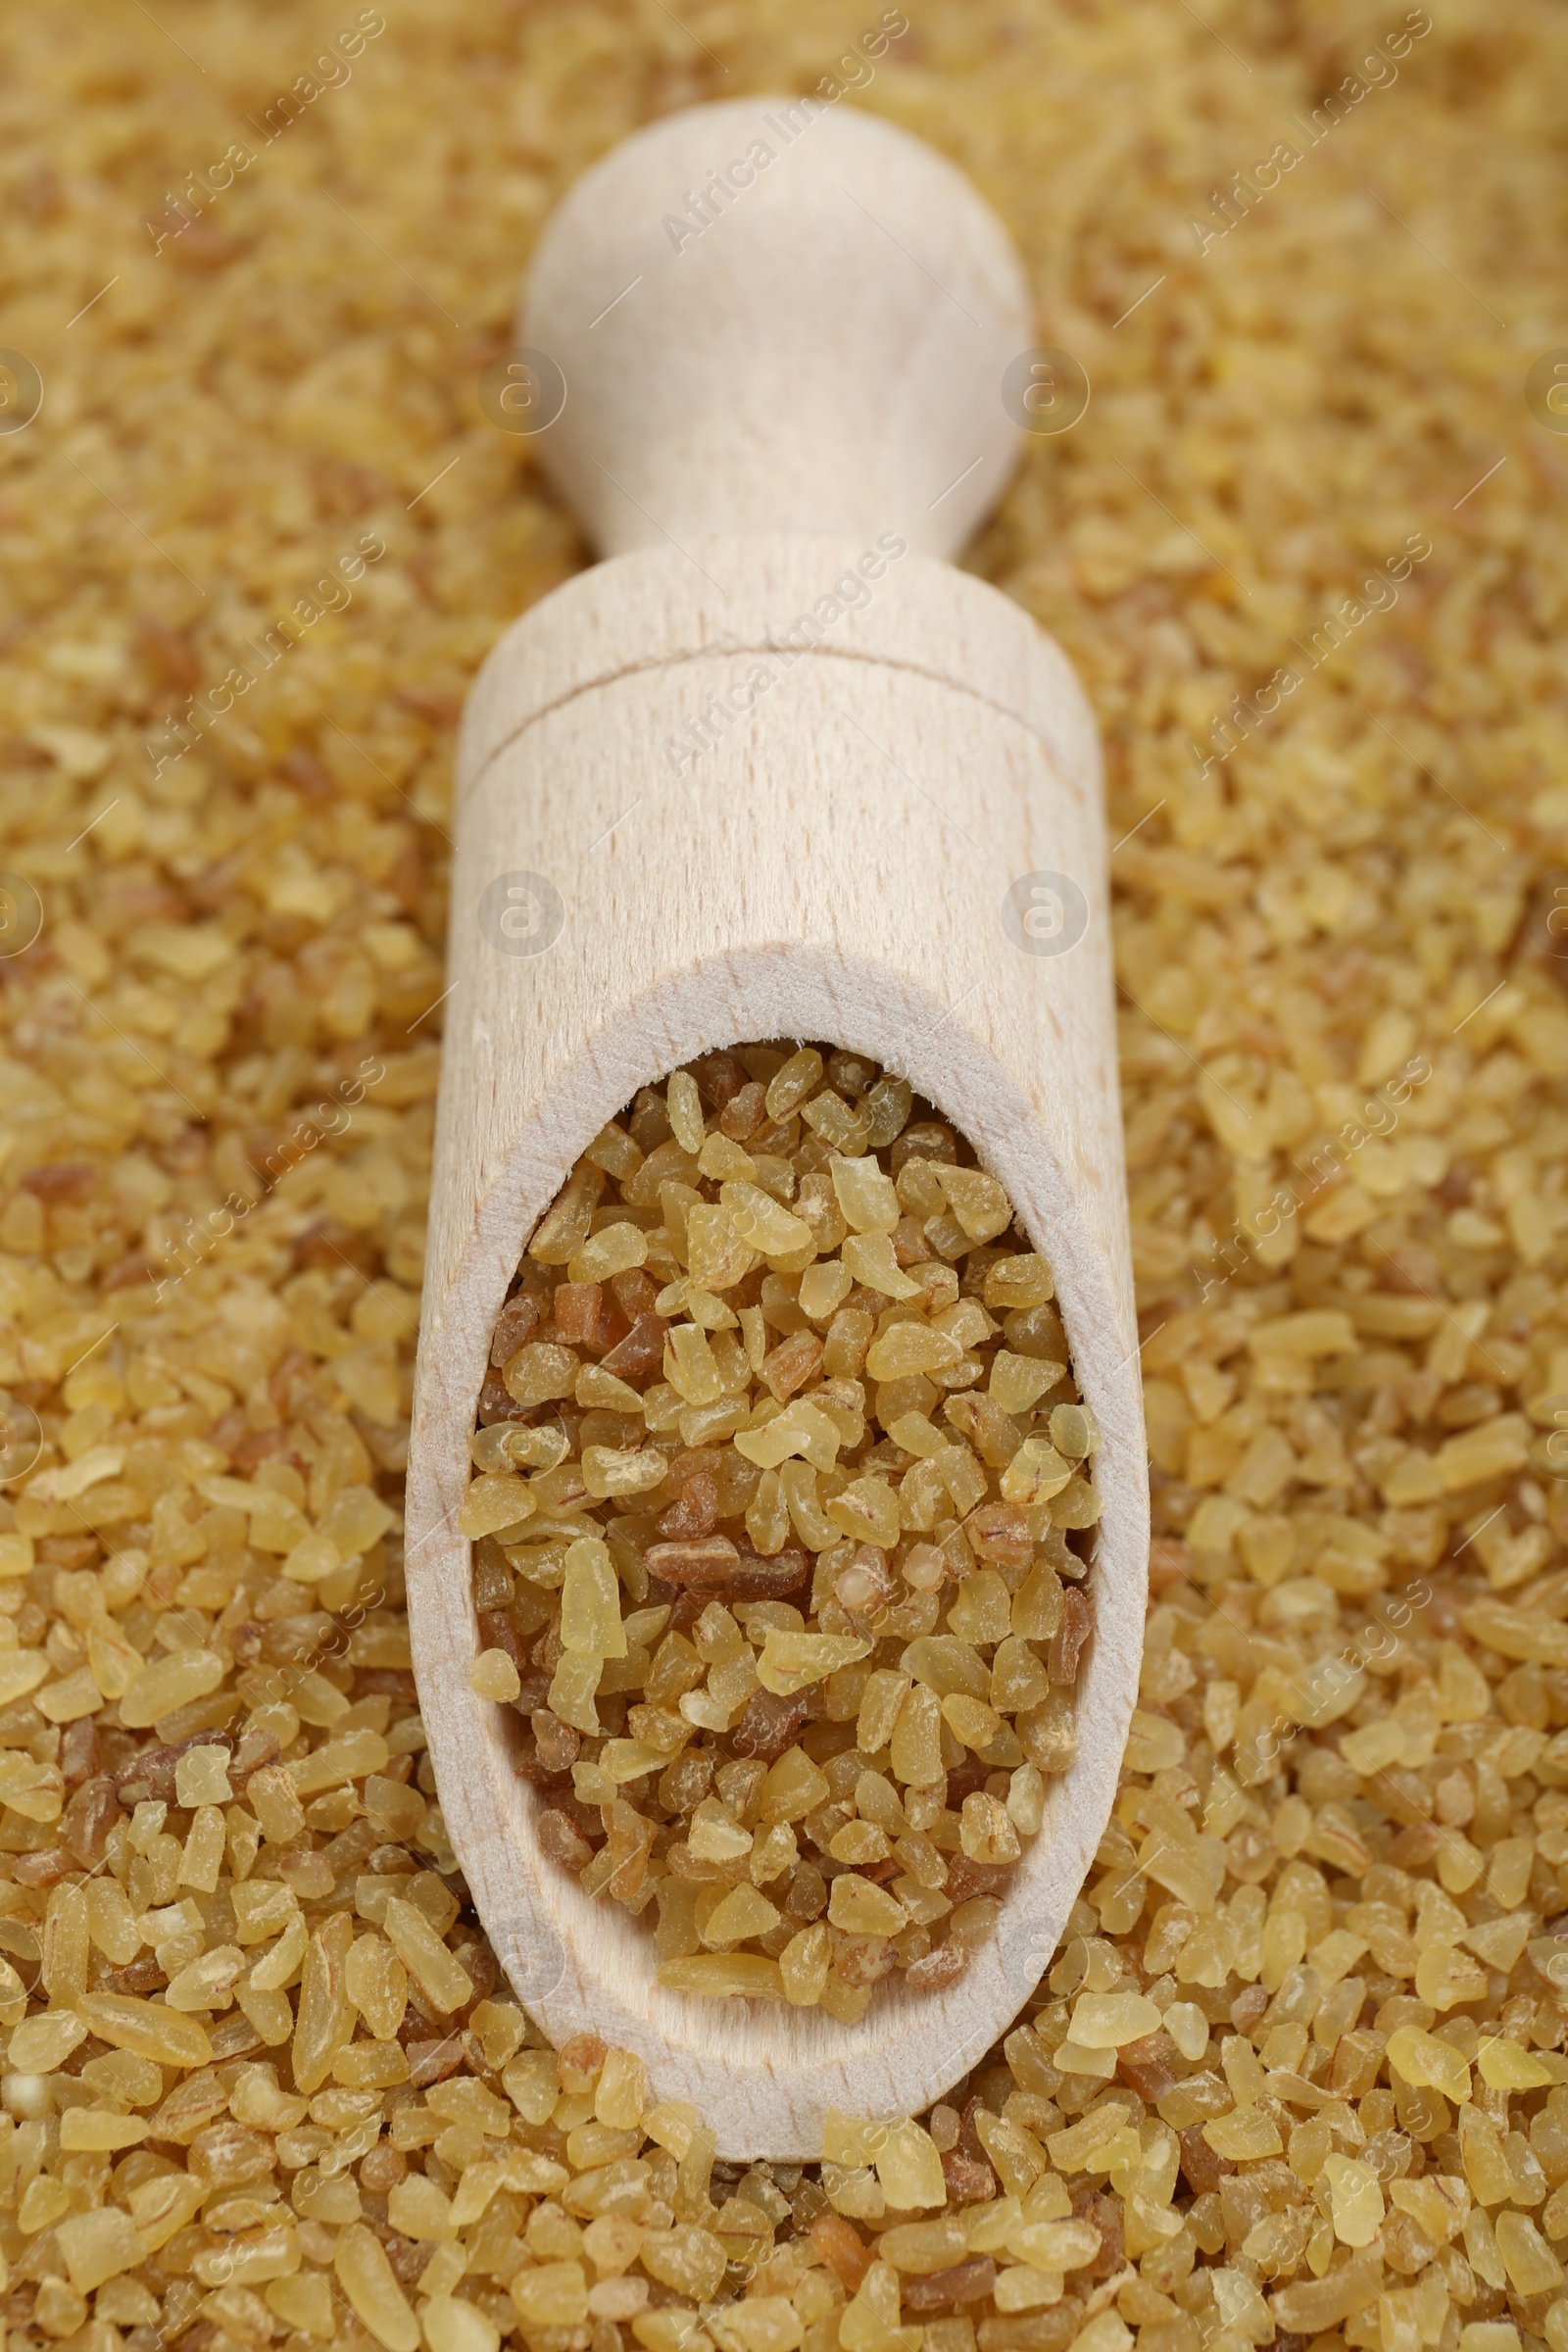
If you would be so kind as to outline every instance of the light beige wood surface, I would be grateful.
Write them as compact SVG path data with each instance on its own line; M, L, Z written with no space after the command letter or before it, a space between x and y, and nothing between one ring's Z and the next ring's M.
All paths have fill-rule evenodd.
M962 175L921 142L845 104L784 97L728 102L672 116L626 139L580 179L547 227L519 315L519 342L546 351L567 378L566 407L540 444L545 463L604 555L714 535L774 529L871 536L897 522L915 550L951 557L962 547L1012 470L1015 435L999 392L1005 368L1032 340L1028 295L1007 235ZM737 161L755 174L747 186L722 177Z
M1015 605L916 549L907 464L834 532L747 509L746 532L705 537L691 473L671 442L664 534L574 579L508 632L474 687L461 744L446 1050L409 1489L409 1591L416 1674L446 1821L486 1929L518 1992L554 2038L589 2030L645 2057L658 2095L692 2098L733 2157L815 2157L827 2108L891 2117L924 2110L1004 2031L1047 1964L1107 1818L1138 1681L1148 1548L1147 1480L1124 1198L1099 756L1090 711L1063 657ZM476 1642L468 1545L454 1533L491 1329L530 1228L594 1132L641 1087L710 1047L777 1035L831 1038L902 1070L968 1136L1053 1264L1079 1383L1101 1425L1103 1509L1091 1583L1096 1624L1079 1684L1080 1761L1052 1788L1045 1828L1027 1848L996 1938L950 1992L916 1997L883 1985L858 2028L780 2005L704 2003L658 1986L649 1926L590 1897L537 1850L528 1789L512 1771L507 1714L467 1688ZM812 172L834 174L888 139L912 152L892 228L918 254L933 207L946 236L954 176L920 150L843 109L810 126ZM1082 891L1088 925L1066 952L1040 954L1002 910L1013 884L1046 872ZM483 895L514 876L540 877L559 897L562 926L541 953L503 952ZM563 213L572 237L615 246L614 157ZM564 481L592 455L657 496L656 471L634 475L636 405L606 411L617 435L557 462ZM943 251L954 289L1004 343L1013 333L979 235L968 275ZM586 286L587 260L575 273L547 238L539 283ZM690 116L680 135L712 161L736 150ZM722 441L726 374L709 370L706 397ZM530 330L542 342L560 321L537 296ZM662 323L670 338L691 324L669 300ZM888 263L860 244L857 266L873 278ZM873 580L859 566L880 539L887 559ZM972 443L1011 439L977 417ZM740 209L708 233L743 230ZM932 413L962 405L950 384Z

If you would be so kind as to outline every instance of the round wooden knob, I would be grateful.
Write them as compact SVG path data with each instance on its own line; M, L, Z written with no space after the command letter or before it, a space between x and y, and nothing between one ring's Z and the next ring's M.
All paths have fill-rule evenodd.
M769 530L869 537L893 528L917 552L952 557L998 496L1013 462L1018 433L1001 399L1005 368L1031 342L1029 295L1006 232L961 174L925 145L868 115L809 98L775 97L698 108L655 123L611 152L570 192L542 237L519 314L520 340L555 363L564 379L564 408L540 440L543 463L603 554L691 543L707 535Z

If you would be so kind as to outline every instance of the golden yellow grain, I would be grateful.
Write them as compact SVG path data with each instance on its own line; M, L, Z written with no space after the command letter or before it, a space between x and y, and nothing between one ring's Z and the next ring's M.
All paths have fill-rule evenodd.
M6 337L43 375L41 416L0 440L9 611L0 634L0 867L38 944L0 961L0 1373L14 1429L45 1444L0 1497L0 2294L12 2340L102 2352L428 2343L431 2352L1197 2352L1206 2340L1484 2352L1568 2346L1568 2109L1561 1938L1568 1885L1563 1082L1568 1045L1554 916L1565 857L1560 442L1523 404L1524 373L1560 333L1562 22L1535 0L1495 17L1460 0L1401 51L1401 11L1105 8L935 4L874 59L859 40L878 13L821 1L660 7L399 8L269 146L248 130L337 35L290 1L207 15L170 0L156 14L16 12L4 38ZM723 2165L695 2116L644 2109L627 2062L586 2042L556 2058L495 1977L449 1853L409 1680L397 1519L435 1080L451 722L499 629L579 560L574 531L472 400L539 220L585 164L639 121L701 98L811 83L857 48L860 102L938 141L998 202L1041 289L1041 342L1071 347L1095 384L1080 426L1039 443L972 561L1062 638L1107 735L1127 1124L1158 1534L1142 1706L1117 1815L1035 2000L927 2121L948 2202L895 2118L841 2124L819 2167ZM385 546L233 711L159 768L146 743L366 541ZM898 1295L873 1199L853 1225L854 1279ZM808 1928L780 1954L775 1991L809 1994L827 1960ZM641 1262L609 1231L570 1245L596 1282ZM863 1698L862 1744L905 1700L896 1675ZM1432 547L1395 586L1358 592L1413 537ZM1271 188L1255 169L1287 137L1302 152ZM559 1468L547 1443L496 1475ZM1036 1402L1009 1366L1001 1409Z
M1048 1263L1021 1248L1003 1186L957 1156L970 1147L900 1079L843 1049L738 1044L646 1088L596 1138L531 1234L495 1328L460 1527L474 1540L475 1690L516 1710L515 1761L539 1791L538 1834L547 1855L649 1922L665 1983L736 1997L773 1972L708 1965L703 1948L777 1962L785 1998L855 2020L897 1970L910 1988L949 1988L994 1922L1013 1865L1044 1820L1045 1780L1074 1760L1071 1691L1094 1618L1085 1581L1099 1500L1086 1470L1099 1434L1076 1395ZM492 1465L540 1460L532 1478ZM819 1966L826 1913L831 1983ZM793 1773L800 1802L779 1802Z

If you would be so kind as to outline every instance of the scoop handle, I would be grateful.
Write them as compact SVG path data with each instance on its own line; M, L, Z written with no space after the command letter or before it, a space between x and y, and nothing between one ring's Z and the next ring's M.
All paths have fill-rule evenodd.
M858 537L893 528L917 552L952 558L995 501L1014 464L1018 431L1002 399L1004 371L1031 341L1029 293L1007 233L965 177L928 146L866 113L814 98L776 97L706 106L662 120L615 148L574 186L546 228L522 296L518 334L544 383L540 415L564 400L540 438L541 461L604 556L735 532L782 531Z

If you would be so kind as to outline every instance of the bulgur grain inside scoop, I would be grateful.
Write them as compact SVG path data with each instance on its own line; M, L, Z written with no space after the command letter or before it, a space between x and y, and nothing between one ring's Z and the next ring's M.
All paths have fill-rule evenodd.
M1073 1688L1093 1618L1084 1579L1100 1505L1090 1470L1098 1433L1073 1382L1049 1266L1018 1232L1005 1191L904 1079L846 1050L784 1042L713 1052L639 1097L591 1143L532 1236L495 1329L461 1527L474 1542L477 1694L518 1714L516 1767L537 1788L539 1842L553 1860L650 1924L663 1984L701 1995L777 1998L858 2022L882 1979L947 1987L992 1932L1014 1866L1044 1818L1048 1780L1074 1760Z

